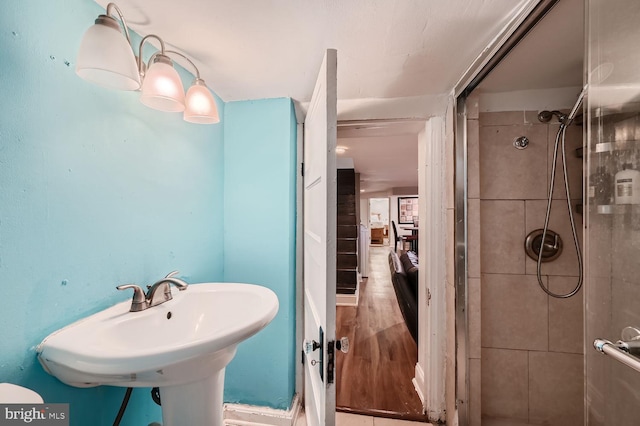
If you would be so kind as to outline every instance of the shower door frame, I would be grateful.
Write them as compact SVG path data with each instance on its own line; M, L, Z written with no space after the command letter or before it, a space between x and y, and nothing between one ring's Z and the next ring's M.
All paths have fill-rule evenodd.
M455 265L454 280L455 292L456 388L456 406L459 426L470 426L469 363L468 274L467 251L468 238L467 231L467 118L466 101L470 94L482 81L560 0L528 0L516 11L508 23L476 59L463 75L453 89L449 102L451 114L453 118L454 144L454 213Z

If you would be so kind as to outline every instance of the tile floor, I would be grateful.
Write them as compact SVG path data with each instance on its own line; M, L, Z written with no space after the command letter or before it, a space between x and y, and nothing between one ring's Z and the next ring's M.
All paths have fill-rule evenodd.
M346 413L336 412L336 426L433 426L429 423L426 423L410 421L406 421L393 419L374 417ZM295 426L306 426L306 421L303 412L301 414L296 422Z

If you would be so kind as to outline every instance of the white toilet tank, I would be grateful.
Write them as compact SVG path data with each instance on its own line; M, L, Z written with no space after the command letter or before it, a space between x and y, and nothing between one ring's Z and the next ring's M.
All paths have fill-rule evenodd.
M12 404L27 403L43 403L42 397L37 393L32 390L12 384L6 383L0 383L0 403Z

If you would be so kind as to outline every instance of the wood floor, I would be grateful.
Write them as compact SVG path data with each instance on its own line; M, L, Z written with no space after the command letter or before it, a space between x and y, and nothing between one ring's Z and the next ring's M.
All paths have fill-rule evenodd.
M337 307L337 338L348 336L350 341L350 350L348 354L337 353L336 405L338 410L387 417L426 421L422 411L422 405L412 383L417 356L417 347L406 326L400 312L391 280L388 262L389 246L370 247L370 262L369 277L360 284L360 299L358 307Z

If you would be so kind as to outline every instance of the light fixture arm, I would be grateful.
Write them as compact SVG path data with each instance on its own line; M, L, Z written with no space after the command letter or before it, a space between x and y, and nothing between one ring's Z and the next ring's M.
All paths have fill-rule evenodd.
M202 80L200 76L199 70L192 60L191 60L186 56L183 54L176 51L167 50L165 53L168 54L174 54L179 56L183 58L190 63L193 68L195 69L196 73L196 80Z
M138 69L141 75L143 75L145 70L144 69L144 63L142 59L142 49L145 42L150 38L154 38L158 40L160 44L160 52L154 53L150 59L149 63L151 63L151 59L153 59L156 55L160 54L165 55L165 45L163 40L158 36L153 34L149 34L142 39L139 46L139 50L137 60Z
M123 26L126 38L129 44L132 48L133 50L133 47L130 35L128 30L128 26L125 19L123 14L119 7L114 3L109 3L107 6L106 11L106 15L111 17L114 14L110 11L114 8Z

